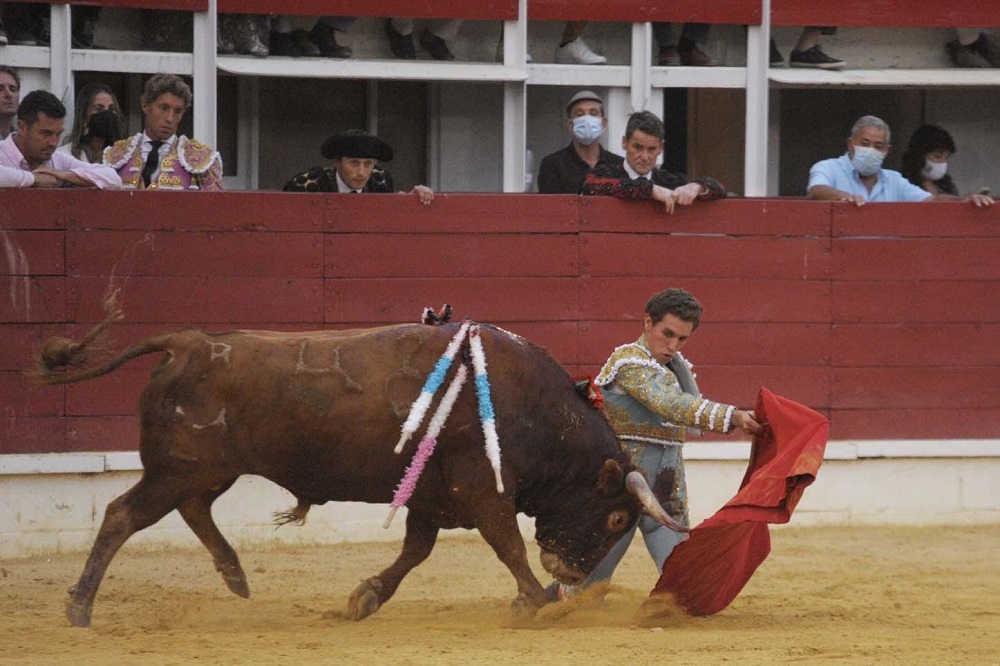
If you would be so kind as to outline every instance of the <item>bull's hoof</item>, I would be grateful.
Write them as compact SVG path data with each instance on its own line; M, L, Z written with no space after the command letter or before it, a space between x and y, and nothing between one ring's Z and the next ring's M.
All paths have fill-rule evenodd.
M223 579L228 589L233 593L243 598L250 598L250 590L246 579L244 576L232 577L223 575Z
M378 593L382 586L381 581L377 578L373 577L361 582L352 592L348 601L348 616L357 621L361 620L373 614L380 608L380 602Z
M71 624L78 627L91 627L91 607L69 600L66 606L66 615Z
M511 603L511 612L519 618L531 618L535 616L539 610L539 606L534 602L527 595L522 593L517 596Z

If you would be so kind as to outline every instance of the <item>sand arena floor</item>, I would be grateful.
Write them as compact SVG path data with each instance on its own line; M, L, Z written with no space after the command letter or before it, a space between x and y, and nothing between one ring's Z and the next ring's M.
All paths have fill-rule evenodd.
M713 663L1000 664L1000 525L975 527L927 528L874 527L772 529L773 552L735 602L722 613L706 618L690 618L667 604L642 605L657 576L639 539L632 546L603 602L587 594L544 609L532 621L518 621L507 611L514 594L513 579L478 535L441 539L430 559L411 573L393 600L363 623L343 616L347 595L359 579L378 571L396 556L397 543L239 549L253 595L248 601L228 593L204 549L155 551L126 546L114 560L96 601L91 629L72 628L62 614L66 591L83 570L84 552L0 561L0 662L11 664L392 664L690 664ZM530 548L531 564L540 575L536 548Z

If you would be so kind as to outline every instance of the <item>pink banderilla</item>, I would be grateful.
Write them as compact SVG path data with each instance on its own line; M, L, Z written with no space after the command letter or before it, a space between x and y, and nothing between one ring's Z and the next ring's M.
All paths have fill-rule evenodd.
M437 443L437 437L442 429L447 418L467 377L467 368L465 364L459 364L454 377L431 419L426 432L419 444L413 458L395 492L389 514L382 527L388 529L398 508L406 504L411 496L427 461L433 453Z

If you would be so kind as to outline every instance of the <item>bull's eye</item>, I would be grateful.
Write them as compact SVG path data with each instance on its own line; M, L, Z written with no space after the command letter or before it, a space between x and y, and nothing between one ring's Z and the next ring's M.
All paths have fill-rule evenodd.
M607 525L609 533L616 533L622 531L628 524L628 513L623 510L615 510L608 517L608 521Z

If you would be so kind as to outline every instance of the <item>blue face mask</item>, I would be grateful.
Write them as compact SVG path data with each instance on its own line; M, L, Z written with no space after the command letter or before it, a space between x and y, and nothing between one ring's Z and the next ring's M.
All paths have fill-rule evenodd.
M584 115L574 118L573 123L573 133L575 138L584 145L590 145L598 140L603 131L603 123L601 118L590 115Z
M884 160L885 156L882 152L872 147L860 146L855 146L853 156L851 160L853 166L861 176L871 176L877 173L880 169Z

